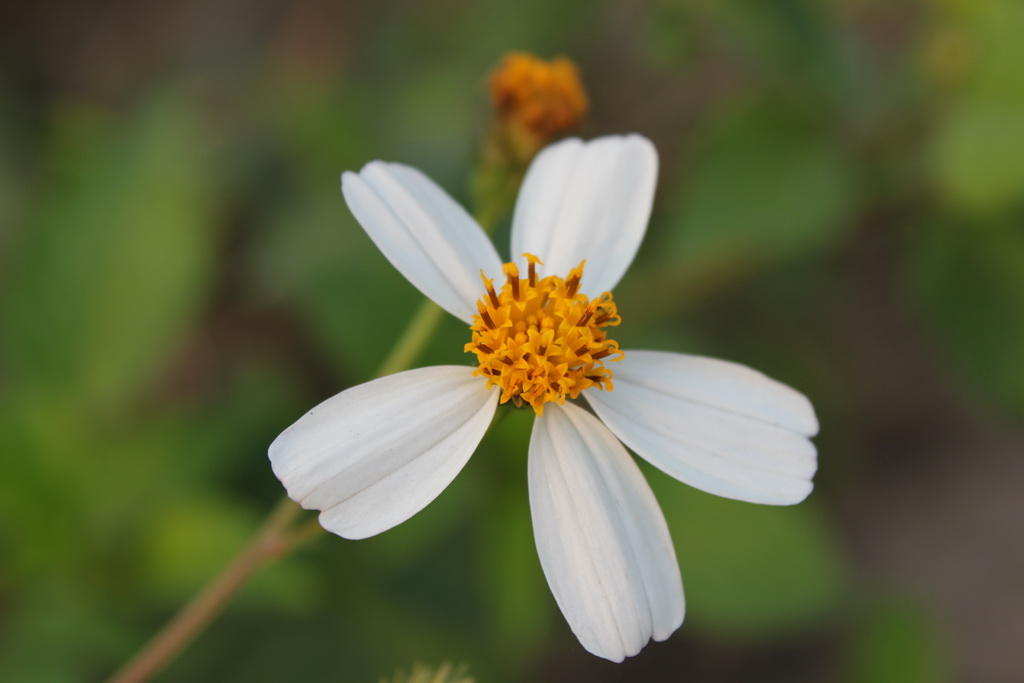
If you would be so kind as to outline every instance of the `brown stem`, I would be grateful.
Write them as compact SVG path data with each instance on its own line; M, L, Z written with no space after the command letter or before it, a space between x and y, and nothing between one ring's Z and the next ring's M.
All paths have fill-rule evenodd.
M286 554L324 530L312 519L295 529L289 528L303 510L296 504L285 497L268 516L260 530L229 564L188 603L123 667L106 683L143 683L160 671L206 627L224 608L230 600L263 565ZM443 317L443 310L428 299L424 302L374 377L379 377L407 369L421 351ZM500 195L484 204L475 217L488 233L496 219L509 209L510 195Z
M225 606L237 591L267 562L288 552L299 539L288 537L288 528L303 509L285 497L268 516L263 526L238 555L163 627L140 652L110 679L107 683L140 683L148 680L165 666L169 660L192 641Z

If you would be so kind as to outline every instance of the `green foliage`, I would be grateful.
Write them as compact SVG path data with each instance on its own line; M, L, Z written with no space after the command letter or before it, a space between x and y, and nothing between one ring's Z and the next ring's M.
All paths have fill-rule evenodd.
M1024 6L1011 0L995 1L950 7L937 39L953 45L948 47L940 42L937 49L956 50L965 53L960 62L946 67L964 72L950 102L940 116L933 140L934 172L944 199L960 212L990 214L1021 206L1024 201L1024 84L1024 73L1019 66L1024 60L1024 45L1019 38L1024 28Z
M541 649L550 637L555 613L553 601L543 577L535 545L526 488L526 455L533 422L532 410L506 410L482 446L479 455L491 474L481 487L496 493L484 497L479 504L482 522L479 526L479 570L483 596L493 629L491 641L502 645L494 648L496 657L507 667L523 666L514 653Z
M957 225L935 225L920 228L917 232L911 273L913 290L933 329L937 331L943 349L953 360L960 373L978 390L1018 417L1024 413L1024 316L1016 314L1024 309L1024 233L1014 225L969 226Z
M623 345L740 355L782 369L811 395L822 421L822 476L809 502L786 509L715 499L646 468L673 534L687 597L687 621L650 667L699 638L723 650L786 651L832 637L854 682L947 680L941 620L932 606L873 598L842 547L866 501L837 501L836 493L876 485L855 479L884 425L851 378L886 347L871 311L849 308L852 266L876 249L907 288L885 293L905 304L909 324L953 395L979 396L1018 419L1024 408L1024 40L1024 5L1014 0L942 0L913 4L665 0L645 4L529 1L401 5L343 4L334 18L323 3L291 3L269 22L226 7L231 28L212 41L152 15L160 39L141 31L115 69L118 31L98 32L87 50L32 49L0 69L0 539L0 679L36 683L104 679L245 542L281 492L265 458L269 441L313 404L371 376L422 299L356 225L338 191L339 174L377 157L414 164L463 201L487 118L486 75L508 48L567 55L579 61L593 106L583 137L636 130L655 139L662 157L655 213L638 261L619 289ZM376 680L414 662L468 661L477 680L512 681L603 665L573 647L537 561L525 484L530 412L507 410L462 474L430 507L393 531L358 543L325 536L256 577L226 614L164 674L165 681ZM464 363L465 325L447 319L422 355L422 364ZM640 680L676 680L692 673L681 667ZM55 36L83 33L55 15Z
M18 287L8 289L6 306L10 313L6 335L18 371L37 388L89 405L93 411L118 410L138 398L138 391L179 343L180 330L196 315L212 267L215 186L206 157L210 148L184 92L160 93L144 101L126 121L111 120L98 110L71 106L54 112L52 143L47 152L46 182L37 192L18 253Z
M934 619L927 608L907 599L885 598L865 606L859 629L850 650L849 681L856 683L940 683L954 679L949 666L948 644L937 630Z
M747 504L715 497L696 491L659 473L651 473L649 477L672 532L687 598L687 622L690 627L734 638L776 639L797 631L812 629L827 622L843 603L849 589L843 557L812 502L783 508Z
M1020 115L1024 100L1024 95L1018 103L991 101L986 98L973 98L959 103L952 108L943 121L935 142L935 166L938 182L948 201L971 211L989 212L998 211L1020 203L1024 194L1024 123Z
M712 119L707 130L696 132L699 146L691 172L684 176L685 186L677 194L678 225L671 244L677 267L715 271L746 264L761 265L813 251L834 242L845 226L854 197L853 181L842 149L820 122L787 108L761 101L735 104Z

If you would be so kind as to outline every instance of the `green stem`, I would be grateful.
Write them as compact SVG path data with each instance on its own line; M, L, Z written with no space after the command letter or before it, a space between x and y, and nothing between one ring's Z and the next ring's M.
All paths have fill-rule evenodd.
M410 368L418 356L423 350L443 316L446 312L429 299L424 299L394 346L375 374L377 378L392 374Z
M400 337L374 375L377 378L396 373L410 368L424 348L444 316L445 311L427 297L421 303ZM479 202L481 208L475 213L475 218L484 231L489 234L497 220L507 209L509 203L505 197L497 196L489 201L485 199Z
M224 609L231 599L257 571L271 561L282 557L324 531L314 519L308 519L304 525L292 526L303 509L285 496L267 518L260 530L229 564L177 613L108 683L143 683L159 672L178 654ZM421 305L374 376L379 377L408 369L422 351L442 318L444 311L427 298Z
M295 524L303 509L285 496L268 516L260 530L226 567L195 596L121 669L107 683L142 683L161 671L177 655L224 609L231 599L259 569L274 560L281 558L310 539L323 533L323 529L311 518L303 524ZM425 298L373 377L381 377L408 369L422 352L444 315L444 311L430 300ZM507 198L497 196L488 201L482 201L476 219L487 232L508 207Z

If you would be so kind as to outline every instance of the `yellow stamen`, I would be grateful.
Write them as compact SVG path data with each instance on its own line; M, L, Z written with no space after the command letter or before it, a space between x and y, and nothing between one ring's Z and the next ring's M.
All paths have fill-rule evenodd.
M497 307L499 304L498 298L493 285L493 279L487 279L482 269L480 275L482 279L493 306Z
M569 277L566 283L566 295L571 298L575 296L581 279L585 261L583 261L577 268L570 271ZM610 298L610 293L608 295Z
M513 263L508 263L503 266L503 270L507 278L508 283L512 289L513 299L517 301L520 299L519 292L519 272L517 266Z
M475 354L480 367L473 373L486 378L488 387L497 386L501 391L500 402L513 401L516 405L529 404L539 416L547 402L565 403L566 398L576 399L587 388L612 389L612 372L603 362L620 360L624 355L614 340L608 338L603 328L618 325L621 321L611 294L606 292L592 301L578 291L585 263L571 270L567 279L551 276L538 279L535 266L542 262L533 254L524 254L528 264L528 276L523 280L515 263L504 264L503 271L507 280L499 292L494 291L493 282L482 275L485 293L477 302L478 313L471 324L472 341L465 346L465 351Z
M531 254L525 253L521 255L526 258L528 262L528 274L529 286L533 288L537 287L536 270L536 265L543 265L539 258Z

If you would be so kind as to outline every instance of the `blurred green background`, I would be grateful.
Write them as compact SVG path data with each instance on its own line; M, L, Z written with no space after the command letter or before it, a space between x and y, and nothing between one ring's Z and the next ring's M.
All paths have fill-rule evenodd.
M265 456L270 440L316 402L370 377L422 297L375 250L341 201L338 174L378 157L417 165L463 202L489 118L485 77L508 49L567 55L578 63L593 106L583 136L637 131L653 139L662 157L655 213L637 263L618 289L621 345L701 353L749 364L807 393L822 419L818 487L807 502L792 508L769 508L717 499L644 468L669 521L683 574L689 613L679 633L618 666L586 654L569 631L543 581L530 530L525 469L529 416L520 410L501 422L448 491L410 522L371 540L352 542L326 535L262 572L160 681L374 681L415 663L465 662L478 681L1024 681L1024 496L1024 4L1016 0L754 0L334 2L323 0L153 3L43 0L0 8L0 679L35 683L100 680L117 668L243 544L282 493ZM463 363L464 325L447 319L420 363ZM507 220L496 241L506 257Z

